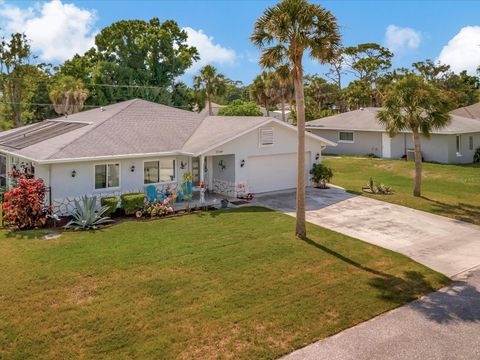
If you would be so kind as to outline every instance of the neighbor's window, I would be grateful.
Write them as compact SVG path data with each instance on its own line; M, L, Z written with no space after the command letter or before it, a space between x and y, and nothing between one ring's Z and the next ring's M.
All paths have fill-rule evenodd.
M469 136L469 150L473 150L474 147L474 143L473 139L474 140L473 136Z
M102 189L115 187L119 187L120 175L120 166L117 162L116 164L101 164L95 165L95 189Z
M149 161L144 162L144 183L147 184L175 181L175 160L169 159L171 160Z
M460 135L457 135L456 138L456 152L459 153L460 153L461 146L461 142Z
M339 132L339 141L344 142L354 142L354 136L353 132Z
M259 130L259 142L260 146L268 146L273 145L274 141L274 137L273 128L264 128Z

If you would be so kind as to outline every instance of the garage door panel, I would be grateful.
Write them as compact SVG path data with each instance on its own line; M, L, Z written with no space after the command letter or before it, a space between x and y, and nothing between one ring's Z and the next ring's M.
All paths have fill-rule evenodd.
M254 193L258 193L272 191L287 189L296 187L297 175L297 153L262 156L255 156L249 157L247 166L248 168L248 180L249 190ZM308 171L310 163L310 152L305 153L305 166L306 180L308 184Z

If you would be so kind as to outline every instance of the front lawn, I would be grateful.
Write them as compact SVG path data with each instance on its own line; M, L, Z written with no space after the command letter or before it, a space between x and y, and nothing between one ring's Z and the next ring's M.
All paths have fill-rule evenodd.
M41 232L0 233L0 358L5 359L106 359L231 358L273 358L359 323L445 285L449 281L445 277L403 256L313 225L308 226L309 240L303 241L293 238L294 218L261 208L248 207L144 222L129 221L95 232L69 232L54 240L40 240Z
M390 160L353 157L325 157L323 163L332 168L334 175L332 183L339 185L354 193L361 193L361 188L366 185L370 177L377 181L393 187L395 194L386 196L362 194L385 201L473 223L480 224L480 164L454 165L423 163L422 198L417 198L412 195L413 189L414 163L401 160Z

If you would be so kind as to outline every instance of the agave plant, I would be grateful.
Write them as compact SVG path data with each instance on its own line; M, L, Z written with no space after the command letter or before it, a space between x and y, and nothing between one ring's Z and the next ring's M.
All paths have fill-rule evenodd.
M73 213L73 219L67 224L65 226L66 229L82 230L95 229L103 225L104 224L112 221L109 217L103 216L109 209L108 205L97 208L97 198L94 196L90 198L85 195L81 199L81 201L75 200L75 209Z

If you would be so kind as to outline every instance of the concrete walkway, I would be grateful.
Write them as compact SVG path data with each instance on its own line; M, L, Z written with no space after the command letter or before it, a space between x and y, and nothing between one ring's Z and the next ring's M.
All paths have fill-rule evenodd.
M467 223L393 204L361 196L352 195L339 188L332 188L325 190L308 188L307 193L307 221L321 226L406 255L427 266L450 277L468 270L480 265L480 226ZM256 196L255 203L295 216L295 190L289 190L280 192L260 194Z
M349 194L337 188L327 190L307 189L307 221L388 249L404 254L452 278L456 281L450 286L406 305L289 354L284 359L374 360L419 359L425 360L480 359L480 226L474 225L360 196ZM295 191L280 192L256 195L256 203L295 216Z

